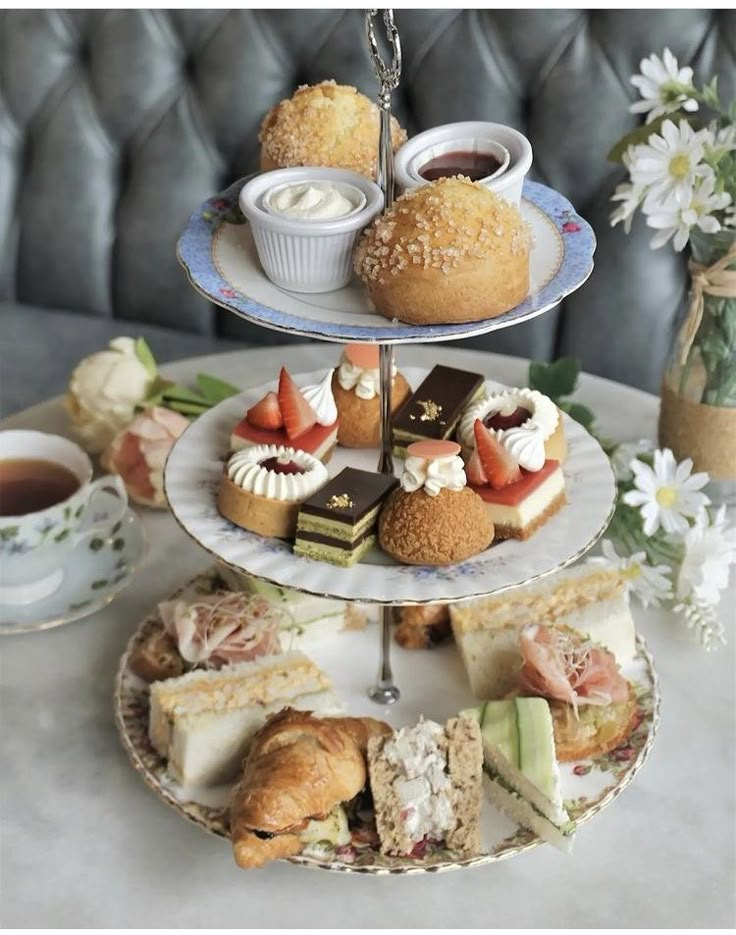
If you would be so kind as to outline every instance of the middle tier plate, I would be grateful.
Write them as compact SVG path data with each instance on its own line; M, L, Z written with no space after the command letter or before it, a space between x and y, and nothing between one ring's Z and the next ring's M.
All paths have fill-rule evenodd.
M589 550L609 524L615 503L616 487L609 461L597 441L576 422L563 414L569 454L563 467L569 503L527 541L505 540L467 561L446 567L400 565L376 547L359 564L347 569L293 554L291 542L255 535L236 526L218 514L217 494L233 428L250 406L276 386L276 379L226 400L196 419L175 444L165 468L165 490L173 515L185 531L209 554L232 568L284 587L341 600L400 605L459 601L518 586L568 565ZM337 448L328 468L332 476L347 466L376 471L378 451ZM414 387L427 375L425 369L402 367L402 372ZM300 386L316 382L326 369L294 377ZM401 474L402 463L397 460L396 473ZM502 387L488 379L488 387Z

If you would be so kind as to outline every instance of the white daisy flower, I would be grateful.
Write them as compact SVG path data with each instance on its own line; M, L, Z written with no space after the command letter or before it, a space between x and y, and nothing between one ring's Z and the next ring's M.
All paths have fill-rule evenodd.
M621 481L628 481L632 479L633 473L631 463L639 454L652 454L656 449L656 445L650 439L641 439L635 442L625 442L618 445L613 452L610 459L616 480Z
M736 562L736 528L726 526L726 510L725 505L720 508L711 522L707 512L703 509L698 515L695 523L684 536L685 554L680 567L677 582L677 597L682 600L691 598L700 603L715 605L720 599L721 592L727 587L729 578L729 566Z
M657 249L674 237L673 244L676 251L681 251L688 242L692 230L697 227L705 233L717 233L721 228L721 222L712 214L725 208L731 203L731 196L724 192L714 193L715 177L711 175L697 181L688 201L679 205L675 199L670 199L667 204L655 209L644 208L648 226L659 231L651 240L652 249Z
M717 122L713 121L709 126L709 133L713 140L706 140L706 153L709 158L717 161L726 153L736 150L736 126L729 126L718 128Z
M649 564L643 551L627 556L619 556L610 540L606 539L602 544L603 556L597 556L588 560L589 564L618 569L624 581L627 595L634 593L644 607L656 607L673 595L670 578L671 568L666 565L653 566Z
M634 147L631 155L630 176L633 184L648 189L644 204L644 212L659 204L669 204L670 199L674 198L681 202L688 201L697 178L714 173L703 161L705 142L713 139L706 128L696 132L684 119L677 125L668 119L661 126L661 134L653 133L648 137L648 142Z
M639 507L645 535L653 536L661 526L667 534L684 535L690 527L686 517L695 517L711 500L699 490L710 480L707 473L691 474L693 464L692 459L688 458L677 464L671 449L655 450L653 468L636 458L631 464L636 489L626 492L622 502L634 507Z
M643 99L629 106L632 113L647 113L646 123L649 123L661 115L682 109L688 112L698 111L698 102L688 94L693 90L693 70L689 67L679 68L677 60L667 47L661 59L655 53L640 62L641 74L632 76L631 82L640 92Z
M645 194L645 189L631 183L620 183L611 197L611 201L622 203L610 214L610 225L614 228L619 222L624 222L624 229L626 234L630 233L635 211L643 202Z

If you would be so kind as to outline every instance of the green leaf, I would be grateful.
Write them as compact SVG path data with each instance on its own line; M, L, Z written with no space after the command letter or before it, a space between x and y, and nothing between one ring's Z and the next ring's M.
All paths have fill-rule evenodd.
M559 408L566 412L572 418L584 427L587 431L591 432L595 421L595 415L591 409L583 404L571 402L558 402Z
M703 88L702 94L704 102L715 109L720 110L720 102L717 89L718 77L716 74L712 79L710 83Z
M64 540L68 537L70 533L70 529L64 529L55 536L54 537L54 542L60 542Z
M20 529L21 528L17 525L11 526L4 527L0 529L0 541L8 541L13 538L17 537Z
M529 387L548 396L556 402L560 397L570 395L575 391L580 370L580 360L570 357L563 357L549 364L537 361L531 361L529 369Z
M639 126L625 135L612 147L607 156L607 161L623 164L623 157L629 146L646 143L650 135L659 131L665 119L671 119L671 115L662 115L650 123Z
M208 404L199 404L182 401L177 401L173 402L167 402L167 408L186 416L200 416L210 408Z
M204 396L185 387L180 385L173 385L163 392L163 399L165 403L169 404L173 402L182 402L195 403L208 409L210 405L209 402Z
M89 544L89 548L94 552L96 552L103 548L105 542L102 538L96 537L91 540Z
M114 539L112 546L113 551L119 552L123 550L125 546L125 539L120 537Z
M196 378L197 385L205 398L213 405L218 403L239 393L240 389L232 384L210 375L203 373L199 373Z
M91 587L92 590L100 590L108 585L108 579L99 579L92 582Z
M135 352L137 357L152 378L157 377L158 371L156 363L152 353L147 343L143 337L137 337L135 344Z

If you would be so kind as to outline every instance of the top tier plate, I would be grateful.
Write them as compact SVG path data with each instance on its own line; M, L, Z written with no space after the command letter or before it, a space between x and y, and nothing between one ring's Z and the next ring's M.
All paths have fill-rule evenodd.
M548 186L526 180L520 212L533 228L534 240L530 266L531 294L520 305L498 317L470 323L420 326L389 320L375 311L362 284L355 280L342 290L318 294L301 294L283 290L272 284L261 269L250 229L238 206L238 193L247 179L240 179L221 194L209 199L192 215L177 247L178 257L195 289L213 302L258 325L278 331L334 342L357 341L395 344L460 339L515 325L547 312L584 283L591 274L596 240L591 226L577 214L568 200Z

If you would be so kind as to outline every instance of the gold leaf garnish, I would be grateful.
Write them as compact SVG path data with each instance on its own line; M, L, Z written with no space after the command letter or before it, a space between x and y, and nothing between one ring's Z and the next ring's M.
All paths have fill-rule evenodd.
M346 492L341 494L331 496L329 500L325 504L328 509L345 509L352 508L354 504L350 497Z
M423 411L419 418L423 422L430 422L438 420L440 415L442 412L442 406L431 400L417 400L417 405L421 407Z

